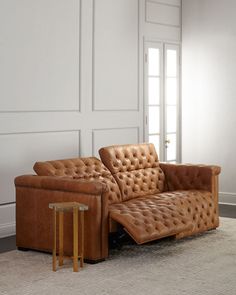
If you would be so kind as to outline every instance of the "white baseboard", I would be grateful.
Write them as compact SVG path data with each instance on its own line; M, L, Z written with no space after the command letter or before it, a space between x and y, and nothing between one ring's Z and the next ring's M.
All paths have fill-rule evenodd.
M0 238L15 235L15 205L14 203L12 204L0 205Z
M219 195L219 203L222 204L236 205L236 193L230 193L224 192L220 192Z

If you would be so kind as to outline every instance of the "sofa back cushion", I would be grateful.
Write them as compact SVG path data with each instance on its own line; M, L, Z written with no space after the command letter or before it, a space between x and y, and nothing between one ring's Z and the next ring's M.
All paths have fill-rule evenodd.
M85 158L79 158L69 159L50 161L40 162L36 162L33 168L36 173L41 176L50 176L67 177L79 179L92 180L98 180L102 182L107 184L108 188L108 192L106 192L108 201L110 204L120 202L121 200L121 196L119 188L114 178L110 172L103 164L100 160L94 157L89 157Z
M141 196L160 193L164 190L164 174L159 165L158 157L153 144L145 144L112 146L101 148L99 151L100 156L104 164L111 172L119 185L122 196L122 200L126 200Z

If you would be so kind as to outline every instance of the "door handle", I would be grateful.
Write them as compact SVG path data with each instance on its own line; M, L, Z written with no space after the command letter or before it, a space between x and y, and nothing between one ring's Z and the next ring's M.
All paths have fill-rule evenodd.
M168 148L169 143L170 145L170 140L168 139L166 140L165 141L165 148Z

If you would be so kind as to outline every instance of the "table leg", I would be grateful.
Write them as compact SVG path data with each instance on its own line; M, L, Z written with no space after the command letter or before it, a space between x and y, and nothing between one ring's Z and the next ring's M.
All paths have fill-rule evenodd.
M63 249L63 238L64 240L63 230L64 214L64 212L63 211L59 211L59 266L62 266L63 264L63 254L64 256Z
M56 254L56 217L57 217L56 215L57 213L55 208L54 207L53 214L53 271L56 271L56 259L57 261Z
M81 246L80 261L80 266L83 267L84 261L84 211L80 211L80 216L81 230L80 235L81 233Z
M74 272L78 272L78 208L73 208L73 270Z

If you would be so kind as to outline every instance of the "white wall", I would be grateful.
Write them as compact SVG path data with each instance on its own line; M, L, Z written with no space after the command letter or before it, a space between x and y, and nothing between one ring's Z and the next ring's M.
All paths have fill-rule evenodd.
M82 156L98 155L97 151L101 146L124 143L135 143L143 141L143 51L145 40L167 40L180 41L180 0L56 0L0 0L0 175L0 237L15 233L15 204L14 177L21 174L33 173L32 168L35 161ZM162 15L158 14L161 7Z
M236 144L236 134L235 132L236 120L235 112L236 108L236 89L235 76L236 54L236 20L235 16L236 4L235 0L183 0L182 7L182 18L183 30L182 34L183 76L183 110L182 131L183 139L182 143L183 149L183 162L206 163L219 164L222 168L222 172L220 176L220 198L222 202L232 202L236 203L236 189L235 172L236 160L235 156Z

